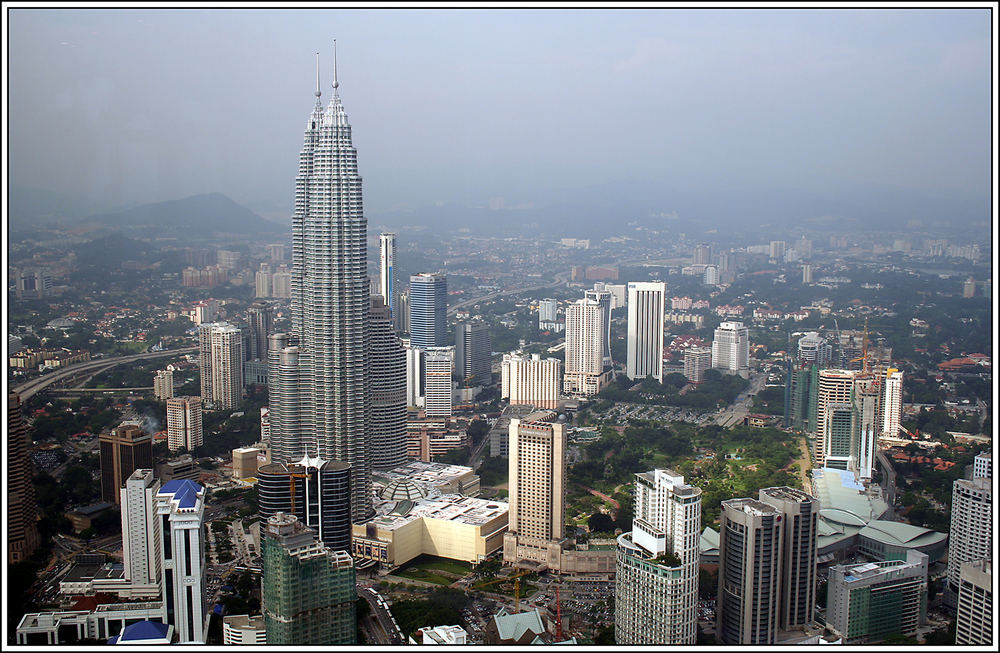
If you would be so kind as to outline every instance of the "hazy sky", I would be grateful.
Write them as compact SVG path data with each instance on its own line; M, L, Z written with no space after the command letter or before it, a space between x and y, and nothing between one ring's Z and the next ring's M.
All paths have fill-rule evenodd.
M9 182L85 196L109 207L219 191L265 215L289 213L303 128L314 101L314 53L320 50L324 105L330 98L333 38L338 39L340 93L354 130L368 214L436 201L482 203L495 196L513 205L549 188L569 189L620 180L667 181L693 188L836 188L860 185L986 197L990 194L990 17L987 9L694 10L491 9L457 10L10 9L8 46Z

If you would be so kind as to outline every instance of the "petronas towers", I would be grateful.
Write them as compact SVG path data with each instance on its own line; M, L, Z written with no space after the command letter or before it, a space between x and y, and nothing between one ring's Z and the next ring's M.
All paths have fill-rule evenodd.
M356 149L352 145L351 128L339 96L335 71L332 98L325 108L321 104L317 71L316 104L307 122L295 188L295 204L292 220L291 333L273 335L269 348L270 406L272 460L284 463L310 458L351 464L351 521L366 521L373 513L371 493L371 403L369 397L369 357L367 323L370 304L366 246L367 224L362 205L362 180L358 173Z

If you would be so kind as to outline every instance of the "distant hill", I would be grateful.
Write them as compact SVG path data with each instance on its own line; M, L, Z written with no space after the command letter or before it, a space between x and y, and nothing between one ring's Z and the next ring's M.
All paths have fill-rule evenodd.
M82 220L81 225L88 224L145 237L154 237L160 235L180 234L187 237L210 236L222 234L240 234L250 236L282 233L286 227L267 220L222 194L212 193L133 207L122 211L92 215Z

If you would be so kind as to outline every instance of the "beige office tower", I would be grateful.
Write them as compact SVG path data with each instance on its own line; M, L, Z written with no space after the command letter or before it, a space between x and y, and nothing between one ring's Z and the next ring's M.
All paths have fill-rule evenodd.
M164 400L174 397L173 373L172 370L160 370L156 372L153 383L154 391L154 395L157 399Z
M779 627L784 630L806 626L812 622L816 596L817 525L820 506L816 498L800 490L788 487L772 487L759 490L759 500L781 512L783 527L783 544L778 608L779 612Z
M664 332L663 328L666 285L662 282L630 282L628 286L627 327L627 352L626 371L628 378L633 380L651 377L657 381L662 382Z
M992 561L987 559L964 563L961 565L956 624L956 645L986 646L995 645L992 623L993 610L992 601Z
M450 417L453 412L453 392L452 377L454 369L454 361L455 347L430 347L425 350L424 361L424 406L427 417Z
M568 305L565 312L566 328L565 363L563 385L564 392L572 394L592 395L598 393L603 385L604 316L604 310L598 301L584 298Z
M960 479L953 482L950 533L948 543L948 581L952 591L958 593L962 563L993 557L993 531L992 478L977 478L972 480Z
M230 409L236 408L242 398L243 387L243 365L244 361L243 336L241 329L233 325L223 323L214 325L211 331L211 363L212 385L212 402L217 408Z
M716 635L719 643L727 645L774 645L779 621L778 601L781 584L781 554L783 543L782 513L769 504L754 499L742 498L722 502L719 553L720 557Z
M814 467L825 467L826 457L831 451L831 438L844 437L835 427L843 425L834 423L834 417L838 413L834 404L845 406L851 406L855 372L839 369L828 369L819 371L819 380L817 398L817 430L815 435L814 454Z
M618 537L615 594L615 642L619 645L694 645L697 639L697 613L700 535L701 531L701 489L684 483L684 477L668 469L656 469L635 475L635 515L631 532L623 533Z
M903 372L890 367L886 372L883 408L883 415L882 434L894 437L898 435L901 422L903 398Z
M504 537L503 561L510 564L525 561L546 565L550 562L550 545L554 545L555 555L559 556L557 543L565 538L565 489L566 469L565 454L567 438L564 424L526 421L511 419L509 427L509 493L508 530Z
M559 385L561 373L561 362L554 358L541 359L539 354L524 355L519 352L504 354L501 367L501 397L509 400L510 405L530 405L547 409L557 409L559 402Z
M188 396L184 397L175 397L167 400L167 432L168 450L173 451L183 448L190 451L203 444L202 419L202 402L200 397Z

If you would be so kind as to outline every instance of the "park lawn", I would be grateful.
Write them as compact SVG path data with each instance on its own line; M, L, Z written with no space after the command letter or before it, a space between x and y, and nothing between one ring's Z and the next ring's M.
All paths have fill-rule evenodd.
M407 569L406 571L397 571L393 575L404 578L437 584L447 586L453 584L454 580L440 575L424 569L411 570Z

